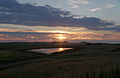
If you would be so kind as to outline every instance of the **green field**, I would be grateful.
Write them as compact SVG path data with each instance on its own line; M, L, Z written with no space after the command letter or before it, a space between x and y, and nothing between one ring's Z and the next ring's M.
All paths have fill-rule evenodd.
M118 44L95 44L83 45L79 43L73 44L74 43L62 44L43 43L0 43L0 78L89 78L85 75L88 73L101 72L101 71L103 68L106 72L111 70L111 68L120 66L120 45ZM50 55L42 54L38 54L26 51L26 50L30 49L39 48L53 48L56 47L67 47L74 48L74 49L66 51L59 53L55 53ZM96 77L90 77L93 78L98 78Z

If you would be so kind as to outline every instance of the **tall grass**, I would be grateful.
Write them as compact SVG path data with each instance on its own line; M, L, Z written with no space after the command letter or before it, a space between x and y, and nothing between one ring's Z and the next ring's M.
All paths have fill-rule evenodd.
M100 70L100 72L87 72L86 74L86 78L120 78L120 68L118 67L112 67L109 71L107 70Z

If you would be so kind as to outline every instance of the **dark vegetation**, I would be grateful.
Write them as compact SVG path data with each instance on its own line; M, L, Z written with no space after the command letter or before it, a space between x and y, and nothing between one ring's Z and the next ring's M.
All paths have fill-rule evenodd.
M91 43L48 43L21 43L17 42L19 43L0 43L0 78L120 78L120 71L119 67L120 65L120 45L118 44L113 44ZM75 49L65 51L60 53L54 53L50 55L42 54L38 54L31 52L26 51L26 50L40 48L54 48L56 47L60 47L58 48L64 47L73 48Z
M89 73L91 72L86 73L86 78L120 78L120 68L118 67L112 67L109 71L107 70L102 70L99 72L93 72Z

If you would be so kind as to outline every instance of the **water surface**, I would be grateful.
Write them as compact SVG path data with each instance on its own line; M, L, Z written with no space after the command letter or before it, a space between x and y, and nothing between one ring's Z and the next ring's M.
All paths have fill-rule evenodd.
M71 48L46 48L44 49L36 49L28 50L36 53L38 53L51 54L57 52L62 52L63 51L73 49Z

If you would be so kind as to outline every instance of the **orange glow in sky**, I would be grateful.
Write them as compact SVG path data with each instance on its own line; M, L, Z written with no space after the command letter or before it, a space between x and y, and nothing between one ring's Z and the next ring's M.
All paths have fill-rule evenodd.
M55 30L57 31L50 31L53 33L70 33L66 31Z
M59 48L59 51L63 51L64 49L63 48Z
M66 37L62 34L58 34L56 38L60 40L63 40L68 38Z

